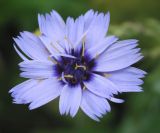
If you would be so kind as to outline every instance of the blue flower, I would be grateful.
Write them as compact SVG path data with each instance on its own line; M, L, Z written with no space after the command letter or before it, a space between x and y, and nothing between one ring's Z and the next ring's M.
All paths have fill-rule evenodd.
M105 114L111 110L108 100L117 103L123 103L122 99L115 98L118 93L127 92L140 92L143 90L140 86L144 82L140 79L145 76L145 72L137 68L130 66L143 58L137 45L138 41L133 39L119 41L116 36L109 36L107 33L110 20L110 13L100 13L89 10L88 12L74 20L73 18L69 17L67 18L66 23L56 11L52 11L50 14L42 15L38 15L39 28L41 34L37 36L29 32L22 32L18 37L14 39L17 44L13 46L23 61L19 64L21 72L20 76L29 79L9 90L13 98L13 102L17 104L29 104L29 109L35 109L53 100L58 97L60 97L59 102L60 115L67 114L73 117L77 114L80 107L83 112L91 118L97 121Z

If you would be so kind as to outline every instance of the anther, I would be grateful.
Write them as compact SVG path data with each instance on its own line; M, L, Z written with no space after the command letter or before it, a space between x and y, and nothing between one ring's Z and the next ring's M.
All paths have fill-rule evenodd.
M62 80L62 77L59 77L58 79L59 81Z
M58 62L54 59L49 56L48 59L48 60L53 62L54 64L58 64Z
M71 75L67 74L69 75L64 75L65 78L73 78L73 75Z
M108 78L109 76L110 78L111 74L104 73L104 75L103 73L104 77Z
M77 65L76 63L75 70L77 70L79 68L84 68L82 69L86 70L86 66L81 65Z
M62 72L62 77L61 77L63 82L66 83L68 83L65 78L64 75L65 77L64 72Z

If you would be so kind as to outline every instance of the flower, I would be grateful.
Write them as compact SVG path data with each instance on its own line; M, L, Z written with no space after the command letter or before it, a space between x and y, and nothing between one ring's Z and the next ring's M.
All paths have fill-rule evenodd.
M117 103L123 103L122 99L115 98L118 93L127 92L140 92L143 90L140 86L144 82L140 79L145 76L145 72L137 68L130 66L143 58L137 45L138 41L134 39L119 41L117 37L107 35L110 19L110 13L100 13L90 10L76 19L68 17L65 23L59 14L53 10L50 14L42 15L38 15L39 28L41 34L37 36L29 32L22 32L18 37L14 39L17 44L13 46L23 61L19 64L21 72L19 76L30 79L16 86L9 91L13 98L13 102L17 104L29 104L29 109L31 110L39 107L51 101L60 96L59 105L60 114L68 114L73 117L77 114L80 107L83 112L91 118L97 121L105 114L111 110L108 100Z

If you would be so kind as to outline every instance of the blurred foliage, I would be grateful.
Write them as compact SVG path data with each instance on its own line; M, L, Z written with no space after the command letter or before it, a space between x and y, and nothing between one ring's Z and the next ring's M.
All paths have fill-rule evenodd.
M1 85L0 94L0 133L83 133L108 133L160 133L160 118L159 114L160 110L160 45L160 16L159 14L160 4L159 0L148 1L144 0L80 0L29 0L25 1L19 0L7 0L3 1L1 0L0 3L0 87ZM139 40L139 46L142 50L144 58L141 62L136 64L135 66L147 71L148 74L144 80L144 92L140 93L126 93L119 96L123 98L127 101L122 104L111 104L112 108L112 112L108 113L99 123L93 121L86 116L80 110L77 116L73 120L72 118L59 115L58 106L58 99L38 109L31 111L29 111L25 105L15 105L11 103L11 98L8 91L11 87L25 80L18 77L19 72L17 64L21 61L14 50L12 45L13 43L12 37L16 37L21 30L33 31L38 28L37 19L37 13L42 13L49 12L53 9L57 10L62 15L65 20L67 16L73 16L74 18L91 8L105 12L109 10L111 13L111 24L109 29L109 33L117 36L121 39L135 38Z

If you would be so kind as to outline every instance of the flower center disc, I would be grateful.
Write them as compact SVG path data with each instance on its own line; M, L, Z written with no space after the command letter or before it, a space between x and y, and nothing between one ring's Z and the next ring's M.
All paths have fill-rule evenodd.
M89 76L88 69L85 62L81 59L70 59L70 61L65 65L64 70L64 77L67 82L71 84L75 84L80 83L84 80L87 80L88 74Z
M66 84L73 85L82 84L83 81L88 81L90 79L91 71L94 66L95 65L94 60L90 60L89 56L88 55L82 56L81 57L81 52L77 53L72 53L71 55L75 56L77 58L61 57L59 61L58 59L58 64L56 66L56 71L57 75L61 82Z

